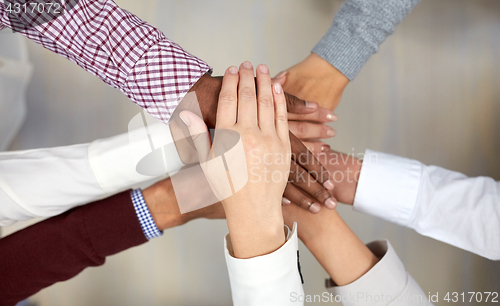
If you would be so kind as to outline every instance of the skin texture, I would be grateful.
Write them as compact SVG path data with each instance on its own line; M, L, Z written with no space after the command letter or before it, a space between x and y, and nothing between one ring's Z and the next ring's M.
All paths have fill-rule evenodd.
M340 102L344 90L350 80L328 62L315 53L312 53L301 62L282 72L275 77L272 81L281 83L285 91L296 96L301 99L318 102L323 107L333 112Z
M257 78L255 83L253 67L250 62L244 62L239 69L231 66L225 73L219 99L217 114L216 132L212 145L206 126L201 118L188 111L181 112L180 117L187 125L200 158L204 160L224 142L217 130L232 130L239 133L243 145L248 177L248 181L241 190L221 200L226 215L234 256L238 258L249 258L273 252L285 243L284 224L281 208L281 198L287 182L288 171L290 167L290 141L285 94L280 84L271 87L271 79L267 66L261 65L257 67ZM222 194L217 183L227 174L222 172L221 177L213 176L218 170L214 167L206 166L203 170L215 194Z
M316 159L312 153L302 142L302 141L290 132L290 139L294 162L291 171L294 175L290 176L289 185L300 185L301 187L290 186L287 190L296 194L299 192L306 194L309 200L300 202L301 207L308 210L313 213L317 213L321 210L321 206L324 205L329 209L334 209L336 200L331 198L329 193L333 188L333 184L328 181L329 176L326 170ZM334 130L322 124L336 119L334 112L319 108L317 103L313 102L307 102L284 92L288 112L296 114L296 122L292 123L292 130L294 129L301 134L301 137L321 138L326 137L330 137L335 134ZM222 78L218 77L212 77L207 74L202 77L191 89L190 91L196 92L203 118L204 121L209 128L216 126L217 118L217 111L222 83ZM307 183L301 183L303 181Z

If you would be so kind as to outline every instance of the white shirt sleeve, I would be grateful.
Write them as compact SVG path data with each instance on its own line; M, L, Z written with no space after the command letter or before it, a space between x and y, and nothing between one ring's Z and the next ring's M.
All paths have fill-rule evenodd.
M378 152L367 150L360 175L354 202L355 209L413 229L422 234L493 260L500 260L500 182L496 182L492 178L482 177L470 178L460 173L433 166L427 166L417 161Z
M376 265L361 277L352 283L344 286L335 286L331 280L327 281L328 291L334 295L336 301L341 301L344 306L358 306L362 305L379 306L387 305L396 306L425 305L433 305L429 299L419 286L406 270L391 245L387 240L371 242L367 246L380 260Z
M287 241L281 248L270 254L247 259L239 259L232 256L233 252L230 238L227 234L225 241L225 254L232 292L233 304L237 306L249 305L262 306L303 305L303 302L293 302L292 296L303 296L303 291L301 279L298 268L298 242L296 224L294 224L292 232L286 227L288 232Z
M76 206L85 204L108 196L154 178L154 177L139 174L136 169L140 160L153 151L151 143L157 148L163 146L172 152L163 152L166 159L165 172L171 173L177 171L184 165L175 151L168 126L162 123L158 123L134 131L109 138L97 140L91 143L64 147L0 153L0 226L10 225L16 221L22 221L37 217L50 217L66 211Z

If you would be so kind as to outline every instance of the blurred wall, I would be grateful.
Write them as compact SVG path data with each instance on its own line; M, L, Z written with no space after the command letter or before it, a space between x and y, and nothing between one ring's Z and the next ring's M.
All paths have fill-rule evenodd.
M334 149L344 152L361 153L367 148L414 158L428 164L435 164L473 176L484 175L500 180L500 17L500 2L496 0L423 0L369 62L355 81L350 84L337 111L339 121L333 124L339 135L328 142ZM326 31L341 1L313 0L214 0L210 1L178 0L117 0L118 4L163 30L167 36L214 67L214 75L222 74L225 68L249 60L255 64L267 63L274 74L303 59ZM76 278L42 291L31 299L43 305L231 305L230 291L223 253L223 237L227 231L225 222L199 220L180 228L166 231L164 237L110 258L104 267L87 269ZM12 148L16 150L87 142L126 131L128 120L140 110L118 91L108 87L98 79L66 60L33 43L29 43L30 56L35 67L34 76L28 90L28 114L26 122ZM388 237L408 269L426 292L436 293L478 291L500 291L500 265L417 234L410 230L352 211L350 207L339 207L340 213L364 242ZM326 274L302 245L301 254L306 294L322 294Z

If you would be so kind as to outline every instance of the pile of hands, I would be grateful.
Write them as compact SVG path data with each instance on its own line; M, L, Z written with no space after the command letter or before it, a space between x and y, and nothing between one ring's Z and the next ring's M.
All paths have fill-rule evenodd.
M312 53L307 59L272 78L266 65L256 66L256 77L251 63L245 62L239 67L229 67L222 78L205 75L192 89L197 94L204 119L188 111L181 112L180 117L187 126L192 137L206 136L194 143L201 160L206 159L220 140L216 132L212 144L206 127L218 130L232 130L239 133L244 149L248 172L248 183L235 194L213 205L180 215L170 179L164 180L143 191L144 196L150 198L149 208L160 230L184 224L191 220L199 218L217 219L226 217L236 258L248 258L272 252L285 243L284 224L291 225L299 219L310 219L313 214L321 215L323 211L334 210L338 202L353 204L356 183L349 181L334 181L330 173L343 172L359 172L362 164L356 160L351 163L335 164L327 163L337 153L319 139L333 137L336 133L327 123L338 120L332 111L338 104L348 80L329 63ZM257 165L251 160L266 160L279 160L283 162L261 163ZM213 174L206 172L207 180L213 179ZM272 183L262 178L273 177ZM354 159L345 154L343 159ZM285 156L293 158L277 158Z

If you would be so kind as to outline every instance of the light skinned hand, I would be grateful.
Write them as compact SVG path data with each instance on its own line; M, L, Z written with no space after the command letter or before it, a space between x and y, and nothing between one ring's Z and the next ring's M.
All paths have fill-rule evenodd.
M280 73L273 79L273 82L279 82L283 87L285 91L302 99L308 101L314 101L319 103L319 105L329 110L334 111L340 102L343 93L350 80L327 61L314 53L312 53L299 63Z
M307 123L291 124L291 128L290 139L294 162L292 172L298 174L289 177L289 185L294 185L286 189L297 193L298 182L301 182L300 192L306 194L308 199L301 202L300 207L314 213L318 213L321 209L323 205L329 209L335 209L335 199L331 198L330 193L335 186L329 180L329 175L325 168L318 162L312 153L308 148L313 146L311 139L307 139L308 146L303 143L304 137L319 138L327 138L329 134L336 133L333 129L324 125L323 122L330 122L335 119L335 115L331 112L324 109L319 109L318 103L309 101L305 101L285 92L285 96L287 103L287 109L289 114L293 114L291 118L295 118L293 121L307 120ZM189 90L196 93L202 115L207 126L213 128L216 124L217 119L216 112L218 105L218 99L222 82L222 78L205 75ZM293 134L294 131L302 132L301 140ZM319 148L322 145L315 145Z
M212 145L203 120L190 112L184 111L180 113L180 117L187 125L201 159L217 150L217 146L224 146L224 139L221 140L218 131L227 130L238 132L243 144L248 181L244 187L228 198L220 199L225 211L235 258L248 258L271 253L283 245L285 241L284 224L281 209L281 201L283 192L287 183L291 154L285 94L280 84L272 86L268 68L264 65L257 66L257 82L254 81L254 73L252 64L246 61L239 68L233 67L228 68L224 76L218 104L215 136ZM217 189L218 183L211 173L205 173L211 185ZM219 194L224 192L215 189L214 193Z

